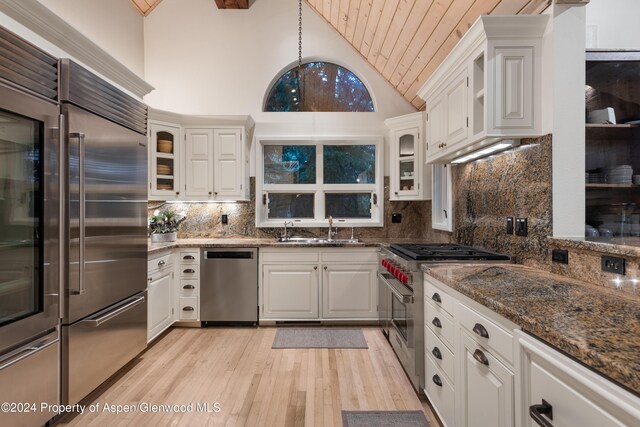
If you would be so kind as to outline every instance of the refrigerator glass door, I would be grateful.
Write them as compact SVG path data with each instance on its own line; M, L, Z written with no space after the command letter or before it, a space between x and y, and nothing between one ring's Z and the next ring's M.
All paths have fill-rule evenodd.
M58 127L59 119L57 105L50 103L0 84L0 355L55 328L59 319L58 300L59 296L58 277L59 232Z
M69 232L69 276L67 312L63 323L70 324L128 297L146 289L147 227L147 163L146 137L73 105L64 103L63 112L67 120L68 168L69 191L68 198Z

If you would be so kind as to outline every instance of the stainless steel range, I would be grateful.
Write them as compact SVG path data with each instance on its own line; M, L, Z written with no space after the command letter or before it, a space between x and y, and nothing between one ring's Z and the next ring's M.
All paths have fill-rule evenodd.
M456 262L502 262L509 261L511 257L477 248L454 244L432 244L413 243L409 244L393 244L381 250L379 257L378 275L379 291L379 317L382 329L416 390L421 391L425 384L424 361L424 294L421 265L427 263Z

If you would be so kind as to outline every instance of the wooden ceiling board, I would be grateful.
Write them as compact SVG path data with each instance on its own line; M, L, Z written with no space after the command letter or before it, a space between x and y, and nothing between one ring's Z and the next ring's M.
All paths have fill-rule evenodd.
M309 5L322 16L388 81L416 108L423 109L425 104L415 93L433 73L480 15L539 14L551 4L551 0L306 0Z
M138 10L143 16L147 16L162 0L131 0L131 2L137 11Z
M395 12L388 30L384 37L383 43L377 58L374 64L376 68L381 74L385 68L389 58L392 52L411 11L413 8L415 0L403 0L399 3Z
M215 0L216 6L217 4L218 9L248 9L249 5L248 0Z

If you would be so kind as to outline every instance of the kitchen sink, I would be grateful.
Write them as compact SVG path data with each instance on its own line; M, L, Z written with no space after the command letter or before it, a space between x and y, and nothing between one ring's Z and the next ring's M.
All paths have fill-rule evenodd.
M359 239L356 238L352 239L334 239L330 240L322 238L302 237L297 237L281 237L277 239L277 242L284 243L312 244L337 244L354 243L358 243Z

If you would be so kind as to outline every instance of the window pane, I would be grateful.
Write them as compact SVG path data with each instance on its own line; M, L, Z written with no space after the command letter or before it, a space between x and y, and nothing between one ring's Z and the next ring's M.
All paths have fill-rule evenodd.
M330 215L335 218L371 218L371 193L327 193L325 196L325 216L327 219Z
M265 184L316 184L316 147L308 145L264 145L263 151L264 181Z
M269 199L269 210L268 219L276 219L280 218L284 219L291 218L314 218L314 194L276 193L270 193L268 197Z
M323 167L325 184L375 184L375 145L324 145L324 165Z
M298 112L302 111L317 112L335 111L340 112L373 112L374 108L372 99L365 85L356 75L346 68L327 62L310 62L302 65L302 73L300 74L297 66L287 71L275 82L271 88L264 107L264 111L271 112Z

